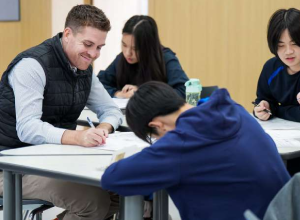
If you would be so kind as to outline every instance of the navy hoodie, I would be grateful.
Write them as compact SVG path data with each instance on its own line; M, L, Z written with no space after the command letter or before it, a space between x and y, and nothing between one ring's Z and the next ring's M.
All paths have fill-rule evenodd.
M113 164L106 169L101 181L102 187L124 196L135 195L147 195L161 189L166 189L180 213L182 220L193 220L197 219L210 220L231 220L244 219L243 212L249 209L262 218L269 203L282 186L288 181L290 177L286 170L275 145L273 141L256 121L246 110L231 99L226 89L221 89L214 92L208 101L181 114L177 120L175 129L169 132L154 144L139 153Z

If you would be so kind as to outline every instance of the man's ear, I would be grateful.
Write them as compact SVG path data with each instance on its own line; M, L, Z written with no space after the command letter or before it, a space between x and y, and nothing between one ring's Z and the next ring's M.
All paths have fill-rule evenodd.
M72 33L72 32L71 28L67 27L68 28L65 28L63 32L63 36L66 42L70 41L69 40L69 38Z

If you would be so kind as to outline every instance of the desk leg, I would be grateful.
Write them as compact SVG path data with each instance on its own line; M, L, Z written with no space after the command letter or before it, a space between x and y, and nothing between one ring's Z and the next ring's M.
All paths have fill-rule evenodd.
M3 215L5 220L15 220L15 188L14 190L15 184L15 179L14 174L10 171L8 171L4 170L4 181L3 185L4 185L3 197L4 201L3 206Z
M120 197L120 219L123 220L143 220L144 199L144 197L142 196L130 196L128 197Z
M168 195L166 191L165 190L161 190L159 191L154 193L153 202L153 220L168 220L169 216L168 208Z
M22 220L23 216L22 215L22 175L20 174L15 174L15 197L16 213L16 220Z
M120 207L119 211L119 215L117 219L120 220L124 220L125 208L125 198L123 196L119 196L119 207Z

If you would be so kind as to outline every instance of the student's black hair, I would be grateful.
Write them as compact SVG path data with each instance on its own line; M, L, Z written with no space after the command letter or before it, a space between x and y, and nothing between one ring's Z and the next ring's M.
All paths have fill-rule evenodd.
M299 46L300 46L300 12L299 10L294 8L289 8L291 9L280 9L275 12L271 17L269 21L268 28L267 37L269 48L271 52L272 53L278 57L277 50L278 52L278 44L281 36L284 30L287 29L292 40Z
M140 138L145 141L151 144L151 140L150 138L151 134L158 134L155 128L147 126L155 117L160 116L164 116L174 112L178 110L185 104L185 100L176 93L173 88L168 85L168 84L156 81L150 81L140 86L139 88L130 99L127 105L126 110L126 115L127 123L132 131Z
M126 84L133 84L139 86L144 83L153 80L167 82L167 78L166 73L165 66L162 49L163 49L159 39L158 30L155 20L149 16L137 15L130 18L125 24L122 33L127 34L133 35L134 39L135 49L138 62L137 64L128 64L122 52L121 58L118 64L117 73L117 86L118 90L122 89Z

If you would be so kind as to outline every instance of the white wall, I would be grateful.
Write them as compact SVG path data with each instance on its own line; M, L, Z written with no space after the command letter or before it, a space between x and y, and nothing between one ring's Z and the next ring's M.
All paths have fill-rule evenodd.
M111 23L111 30L108 34L105 47L101 51L100 57L94 63L94 72L97 73L101 70L106 69L107 67L115 58L121 51L121 44L122 30L125 23L131 16L139 14L148 15L148 0L94 0L94 5L104 11L106 15L109 19Z
M53 36L57 34L58 32L62 32L64 29L65 20L69 11L70 11L72 7L81 4L85 1L81 0L52 0L52 34Z

